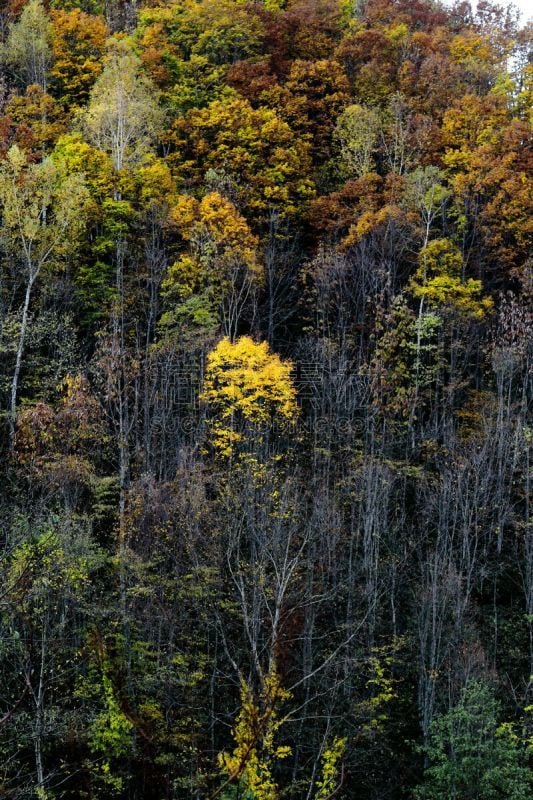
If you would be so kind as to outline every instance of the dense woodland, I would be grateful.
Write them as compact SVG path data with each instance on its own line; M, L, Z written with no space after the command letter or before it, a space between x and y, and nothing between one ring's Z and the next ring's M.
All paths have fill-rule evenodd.
M533 794L533 526L531 520L531 380L533 313L531 168L532 32L511 6L410 0L3 0L0 19L0 795L11 800L330 800L529 800Z

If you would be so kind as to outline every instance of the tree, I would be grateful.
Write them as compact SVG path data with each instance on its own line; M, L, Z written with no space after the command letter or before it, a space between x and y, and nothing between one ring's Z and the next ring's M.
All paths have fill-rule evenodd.
M16 286L21 280L25 285L23 305L10 396L9 426L12 442L15 428L18 386L29 319L30 302L35 284L42 270L49 265L58 264L75 246L84 226L83 212L88 197L82 176L78 174L67 175L61 165L48 158L38 164L28 164L23 153L14 145L0 169L0 206L2 213L0 237L5 251L13 261Z
M141 157L149 151L158 134L161 117L157 102L158 98L157 92L150 79L142 74L140 62L133 50L123 39L112 43L103 71L97 80L91 92L88 106L82 117L83 128L89 141L102 150L110 154L115 170L119 171L139 161Z
M14 126L14 142L27 153L28 160L37 161L49 154L59 136L65 132L66 122L64 113L62 109L52 96L46 93L36 84L29 85L24 94L14 94L5 107L6 114Z
M185 240L189 242L189 252L171 265L163 285L163 290L168 300L174 297L185 303L192 298L203 295L206 315L219 315L227 336L234 337L243 311L262 278L262 270L257 258L258 238L252 234L247 223L231 202L215 192L210 192L199 202L191 197L181 196L171 210L170 215Z
M10 640L9 649L3 647L1 660L8 659L13 678L26 683L27 701L16 709L8 727L8 735L16 736L22 752L27 749L33 753L35 779L30 778L28 794L41 798L48 797L48 787L59 774L54 763L48 764L47 753L53 751L61 732L62 722L58 713L61 694L70 679L71 666L76 659L76 643L81 641L80 625L83 615L84 600L88 595L91 571L102 562L83 522L60 524L57 516L35 530L28 529L28 520L18 520L18 535L14 549L0 558L0 570L9 612L2 611L0 620L4 641ZM71 720L77 718L74 710Z
M207 0L201 3L188 0L183 3L174 2L140 10L136 34L141 50L141 58L150 76L163 92L166 101L172 109L183 112L192 107L201 107L222 94L224 87L224 79L231 64L257 56L260 51L264 33L262 21L253 8L241 1L227 0Z
M335 129L334 136L339 152L339 168L342 175L347 178L356 179L374 170L374 154L377 149L378 140L380 129L380 118L375 110L358 105L351 105L344 110L338 119Z
M531 522L532 234L529 27L517 32L509 13L481 0L475 13L464 0L145 0L0 0L0 400L0 795L18 800L394 800L420 798L514 800L525 763L533 690L533 529ZM495 684L502 707L491 726L485 700L462 699L461 690L480 674ZM34 49L39 57L47 88L30 82ZM42 26L21 23L38 8Z
M86 380L81 376L66 375L63 385L63 395L56 409L43 402L23 409L18 415L15 448L17 460L23 471L40 485L61 492L67 508L75 508L86 489L95 484L96 479L95 454L104 434L99 405Z
M410 290L414 296L426 301L430 307L447 307L455 310L460 314L480 319L493 307L491 298L482 296L482 283L478 280L462 278L463 262L460 251L447 239L438 239L430 242L419 253L419 266L410 284Z
M34 84L39 85L44 92L47 88L48 73L52 60L51 35L50 21L45 11L42 0L29 0L22 12L19 20L11 25L6 45L1 52L2 60L10 66L14 71L18 82L24 87Z
M312 154L314 163L321 163L331 155L331 137L335 120L349 101L349 84L342 65L334 59L312 60L308 61L296 59L292 64L287 80L282 87L278 85L261 93L260 102L272 104L281 118L286 120L297 133L310 137L313 143Z
M234 183L238 202L260 222L268 222L272 210L285 217L295 213L315 192L310 172L310 151L308 143L295 135L287 123L281 120L275 112L262 107L254 109L246 100L232 96L228 101L216 100L204 109L194 109L174 123L173 140L175 151L170 157L172 165L178 178L189 180L197 187L208 170L224 170Z
M279 790L273 775L273 768L278 761L290 755L290 747L276 745L275 738L283 722L278 717L283 702L290 698L290 693L283 689L275 665L264 678L259 697L255 698L251 689L244 679L241 679L241 708L233 732L235 747L232 753L223 752L219 756L219 765L228 776L222 787L222 791L235 783L252 800L279 800ZM221 796L229 799L233 796L228 793Z
M525 748L508 724L498 724L499 707L489 686L478 680L472 680L464 687L458 702L446 713L435 719L431 726L429 742L426 752L429 760L424 783L416 792L418 800L441 800L445 798L456 798L460 800L528 800L533 789L533 779L527 764Z
M50 79L52 90L62 104L72 110L86 103L92 86L102 71L107 33L106 25L100 17L88 14L78 9L53 11L51 15L52 32L51 36L53 57L53 63L50 73Z
M266 342L256 343L250 337L244 336L233 343L227 338L222 339L209 355L201 398L209 407L213 415L210 425L212 439L215 449L222 456L231 456L236 445L243 440L242 423L259 427L279 422L291 422L297 417L296 393L291 377L291 365L272 352Z
M113 166L109 155L84 141L80 133L67 133L58 139L52 155L53 159L64 167L69 174L83 174L86 186L94 203L92 211L101 206L104 200L112 198L115 186L115 177L113 173Z
M407 175L407 184L403 202L409 209L413 209L419 217L420 236L423 248L427 246L433 226L439 221L439 217L444 220L446 206L450 197L450 193L445 184L445 175L437 167L431 166L418 167Z

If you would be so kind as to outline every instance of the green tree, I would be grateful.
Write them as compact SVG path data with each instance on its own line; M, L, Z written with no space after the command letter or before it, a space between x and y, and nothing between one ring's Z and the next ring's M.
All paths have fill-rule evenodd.
M41 530L31 530L26 520L20 519L14 533L18 540L11 554L0 556L0 576L2 580L2 611L0 615L3 643L0 658L5 670L7 661L14 680L26 684L27 701L15 712L9 734L20 742L23 757L25 746L33 750L35 778L31 780L29 796L44 800L53 796L47 792L54 773L47 762L47 755L61 734L62 722L59 711L62 687L68 686L76 653L75 641L79 641L79 628L83 615L84 603L88 595L91 571L101 564L100 557L83 522L54 518ZM73 720L77 712L71 710Z
M478 680L471 680L465 687L457 704L446 713L435 719L431 726L429 741L426 752L429 762L423 785L417 789L415 795L418 800L529 800L533 787L533 778L528 766L524 747L509 725L498 723L499 707L489 686Z
M377 149L378 141L381 125L378 113L372 109L357 105L351 105L343 111L338 120L334 133L334 137L339 153L339 168L342 175L347 178L358 178L365 174L374 170L374 155Z
M37 164L29 164L18 146L10 148L6 161L0 167L0 207L2 214L0 238L4 249L16 267L16 283L24 282L25 287L15 364L11 385L9 422L12 441L15 428L18 386L26 337L28 328L30 304L35 284L44 268L58 262L72 252L84 226L84 210L88 197L83 178L80 174L67 174L63 167L49 158Z
M113 42L103 71L97 80L92 90L88 107L82 117L82 123L87 137L91 144L110 154L115 170L119 171L137 161L149 151L158 134L161 118L157 101L157 92L150 79L142 74L140 61L130 46L123 40Z
M47 77L52 59L51 36L51 25L41 0L30 0L24 8L18 21L11 25L6 44L0 52L3 60L14 72L18 82L24 86L38 84L45 92L47 87Z

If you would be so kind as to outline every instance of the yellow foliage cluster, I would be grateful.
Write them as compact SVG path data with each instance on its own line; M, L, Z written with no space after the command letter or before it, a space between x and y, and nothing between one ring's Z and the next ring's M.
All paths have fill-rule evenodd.
M52 155L53 160L62 164L68 174L83 174L86 186L92 198L98 200L112 196L114 183L112 163L108 155L84 141L80 134L75 133L63 135L59 138Z
M361 214L356 223L351 225L347 235L343 241L343 246L347 248L354 246L364 238L380 228L391 224L395 222L402 223L405 216L403 212L398 206L392 204L388 204L376 211L365 211Z
M291 754L290 746L276 746L275 737L284 721L279 719L279 708L291 695L283 686L274 666L266 676L258 698L256 699L252 690L246 681L241 680L241 709L233 732L235 747L231 754L226 752L219 754L219 765L228 776L230 781L240 782L244 789L250 793L254 800L277 800L280 792L272 774L272 769L276 761L284 759Z
M472 30L467 30L462 33L454 37L450 43L450 55L453 62L460 64L467 64L470 62L480 62L495 63L497 59L497 55L493 50L488 39Z
M258 238L252 234L246 221L231 202L216 192L210 192L199 201L189 195L181 195L171 209L170 216L183 237L189 244L190 252L179 259L170 267L163 289L168 293L175 293L182 299L209 286L216 286L223 291L230 282L235 269L243 268L253 281L260 281L262 274L257 258Z
M60 94L64 104L81 106L87 100L91 87L102 71L102 60L105 49L108 32L105 22L101 17L85 13L77 8L69 10L56 9L52 11L51 17L52 25L52 40L53 62L50 73L51 81Z
M430 306L446 306L467 317L482 319L493 306L492 300L488 297L482 297L482 282L476 279L461 279L462 259L460 252L448 239L438 239L429 243L421 252L419 258L419 267L410 284L411 293L416 297L425 299Z
M227 337L221 340L209 356L201 399L210 406L214 414L211 424L213 443L221 455L231 456L235 444L242 440L242 435L238 429L243 423L254 426L260 426L270 423L277 418L289 422L297 416L296 391L291 377L292 363L283 361L277 354L271 352L267 342L256 343L251 337L244 336L232 343Z
M504 102L496 96L481 98L469 93L445 112L442 124L442 139L445 149L443 157L443 162L453 176L457 170L468 170L479 146L495 145L499 139L508 122L508 110Z
M316 785L314 800L327 800L332 797L338 786L338 781L339 765L344 755L346 749L347 741L347 737L335 737L332 743L323 752L321 760L321 776Z
M146 158L135 174L139 185L139 191L141 200L149 204L153 204L166 205L171 203L176 193L176 187L169 168L164 161L150 154Z
M238 189L242 203L259 218L276 208L281 217L293 214L315 194L315 188L311 176L310 147L308 142L295 136L289 125L272 110L265 108L253 108L247 100L237 97L224 100L214 100L207 108L194 109L174 123L172 136L175 150L180 153L180 159L172 158L178 176L199 184L208 169L219 169L222 163L228 173L238 178ZM183 152L188 160L183 160Z

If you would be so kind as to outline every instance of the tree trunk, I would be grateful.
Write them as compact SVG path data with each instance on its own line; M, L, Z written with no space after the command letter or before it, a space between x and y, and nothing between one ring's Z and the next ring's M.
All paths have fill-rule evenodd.
M11 388L10 411L9 420L10 450L13 450L14 444L16 421L17 395L20 375L22 364L22 359L27 331L30 300L33 286L37 273L30 273L30 275L26 289L19 338L18 342L16 359Z

